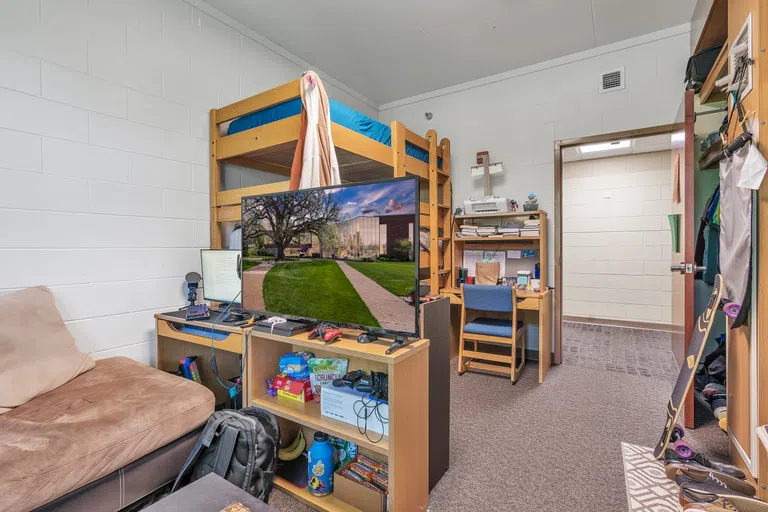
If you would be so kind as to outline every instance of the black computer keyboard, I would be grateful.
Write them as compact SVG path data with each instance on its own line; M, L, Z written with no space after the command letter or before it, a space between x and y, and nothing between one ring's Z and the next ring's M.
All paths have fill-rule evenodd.
M192 305L187 307L186 314L186 320L191 320L206 319L210 318L210 313L207 304L198 304L196 305Z

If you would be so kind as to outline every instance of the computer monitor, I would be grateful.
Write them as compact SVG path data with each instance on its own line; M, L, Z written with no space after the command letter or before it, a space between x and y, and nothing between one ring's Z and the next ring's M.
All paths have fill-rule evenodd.
M239 295L241 291L240 266L240 250L224 250L202 249L201 254L202 263L203 291L205 300L221 302L241 302Z

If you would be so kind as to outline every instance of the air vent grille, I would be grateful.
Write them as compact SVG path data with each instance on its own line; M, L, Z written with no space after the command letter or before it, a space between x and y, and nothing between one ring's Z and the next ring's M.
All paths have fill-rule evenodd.
M753 57L752 52L752 14L750 13L747 18L739 33L734 40L733 46L729 48L730 72L734 78L734 82L738 82L741 100L752 90L752 61ZM738 71L743 66L741 72Z
M625 89L625 80L624 67L600 73L599 76L599 92L602 93Z

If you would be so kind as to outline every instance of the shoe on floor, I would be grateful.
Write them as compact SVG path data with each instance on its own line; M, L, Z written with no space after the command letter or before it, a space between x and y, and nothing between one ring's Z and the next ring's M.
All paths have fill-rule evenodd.
M699 464L740 479L745 479L746 477L743 471L732 465L710 461L707 457L700 453L695 453L693 457L689 458L681 458L672 448L667 448L664 456L665 464L669 464L673 462L695 462Z
M680 459L682 460L669 460L665 462L664 470L667 478L674 481L676 477L678 470L690 470L695 471L698 473L712 473L716 476L722 476L734 478L741 480L745 480L735 476L730 473L723 472L713 468L701 464L692 460Z
M740 494L724 488L720 485L716 484L703 484L695 482L688 482L680 486L679 497L679 502L686 510L695 509L692 504L701 505L705 505L704 510L712 510L711 507L719 507L728 511L743 512L768 512L768 503L757 499Z
M688 483L695 483L709 485L717 485L722 486L735 492L750 497L755 496L756 490L749 482L721 473L716 473L712 470L708 468L703 469L687 468L679 468L675 476L675 483L679 486Z

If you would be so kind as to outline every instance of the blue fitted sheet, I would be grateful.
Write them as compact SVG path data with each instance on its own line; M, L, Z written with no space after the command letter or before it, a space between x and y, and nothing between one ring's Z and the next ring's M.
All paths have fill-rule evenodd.
M331 121L363 135L375 141L391 147L391 128L339 102L329 99L331 115ZM299 97L294 99L278 104L260 111L249 114L232 121L227 131L227 135L230 135L301 114L302 103ZM428 151L406 142L406 154L424 162L430 161ZM437 166L442 167L441 158Z

